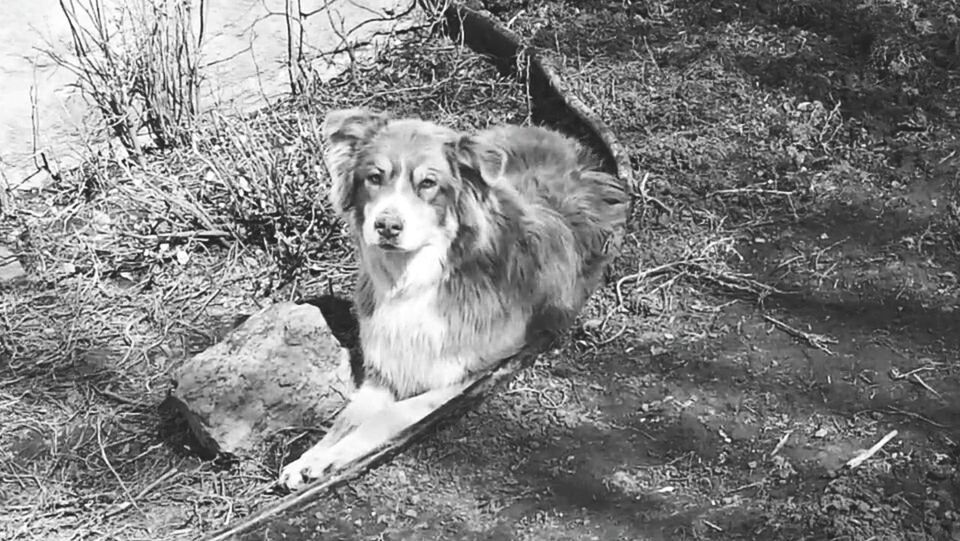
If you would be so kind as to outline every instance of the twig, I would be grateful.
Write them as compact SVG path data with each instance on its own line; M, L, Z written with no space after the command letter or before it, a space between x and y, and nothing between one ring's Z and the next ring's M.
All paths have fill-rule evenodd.
M952 158L956 155L957 155L957 150L954 150L951 152L943 158L938 162L938 165L942 165Z
M941 394L930 386L917 374L912 374L915 381L927 390L933 394L939 399L943 398Z
M935 367L929 366L921 366L905 373L901 373L896 367L890 369L889 374L892 380L899 380L908 378L922 371L927 371L936 369Z
M627 322L624 322L621 327L619 331L595 344L598 347L606 345L614 341L625 334L627 330L628 326Z
M729 490L725 494L732 494L746 490L751 488L755 488L764 485L765 480L762 480L740 486Z
M763 315L764 319L774 324L775 326L793 336L806 342L811 346L822 351L828 355L834 355L834 352L827 347L828 344L838 344L837 340L831 337L824 335L802 331L787 324L768 315Z
M949 429L954 427L936 422L919 414L901 409L893 406L888 406L887 410L889 412L906 416L919 420L938 428L945 429Z
M286 25L287 43L287 66L292 95L300 95L306 90L307 76L303 68L303 37L304 33L302 9L300 0L286 0L284 17ZM294 36L294 25L298 31Z
M724 530L720 526L716 525L709 521L705 519L702 519L703 523L718 532L723 532Z
M505 394L518 394L524 392L530 392L536 395L540 406L546 409L554 410L564 405L568 399L566 394L562 389L558 389L561 394L561 399L559 402L547 397L546 391L530 387L520 387L505 392Z
M164 242L173 240L204 239L230 238L236 236L232 233L227 231L215 230L198 230L194 231L181 231L175 232L144 235L121 231L120 234L125 236L142 240L155 240L159 242Z
M30 508L30 514L25 519L19 528L14 533L11 539L17 539L24 534L30 529L30 526L34 520L38 516L44 500L43 495L39 495L36 499L36 501Z
M740 194L747 193L764 194L775 195L790 196L795 195L795 192L791 191L755 188L736 188L734 189L725 189L717 190L711 193L709 196L727 194Z
M627 282L632 281L638 282L648 277L662 273L672 268L680 266L684 262L677 261L665 264L649 269L621 277L617 282L615 288L619 308L623 306L623 299L622 288Z
M786 432L781 438L770 454L771 457L775 456L784 446L794 431L795 430L791 429Z
M656 69L658 73L662 75L662 71L659 65L656 60L655 56L645 35L643 38L643 43L645 47L651 62Z
M898 430L892 430L873 446L847 462L844 467L848 469L853 469L859 466L874 455L884 446L898 434Z
M669 215L673 216L673 210L659 199L649 194L647 190L646 185L651 175L647 172L643 176L637 186L637 190L644 202L654 202L664 211Z
M180 470L174 467L169 470L145 487L136 494L135 499L142 499L157 487L180 474ZM133 503L132 501L128 502L124 502L116 506L112 509L106 511L103 517L111 517L124 511L130 507Z
M102 438L101 418L98 414L96 425L96 435L101 457L105 464L117 481L128 500L128 502L142 514L143 512L136 503L133 497L122 479L109 460L106 454Z
M710 268L703 264L704 258L697 260L683 262L689 269L699 271L696 275L713 282L722 287L729 289L751 293L762 297L772 294L786 295L790 293L776 287L760 282L743 273L723 272Z
M188 324L194 324L199 317L201 317L205 311L213 301L217 297L221 294L224 288L220 287L211 294L208 297L200 306L196 311L192 317L188 320Z
M703 519L703 523L710 527L719 532L723 532L723 528L720 527L706 519Z
M144 406L144 403L135 400L121 395L114 392L106 389L102 389L98 387L94 386L93 389L98 393L105 397L110 398L118 402L136 407L140 407Z

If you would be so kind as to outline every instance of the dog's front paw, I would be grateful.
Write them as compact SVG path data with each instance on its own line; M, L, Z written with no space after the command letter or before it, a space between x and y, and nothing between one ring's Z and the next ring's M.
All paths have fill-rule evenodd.
M301 458L282 468L277 484L285 488L290 491L296 491L303 487L310 480L310 474L312 470L309 465L304 464Z
M334 469L342 467L344 463L332 448L317 452L308 451L298 459L283 468L277 483L291 491L299 490L312 480L320 477Z

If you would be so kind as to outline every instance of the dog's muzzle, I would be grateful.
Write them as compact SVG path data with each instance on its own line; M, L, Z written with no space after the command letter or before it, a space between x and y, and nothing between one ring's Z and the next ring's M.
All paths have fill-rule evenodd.
M396 246L399 236L403 230L403 222L400 217L393 213L389 212L385 212L376 217L374 224L374 229L378 234L381 245L390 246Z

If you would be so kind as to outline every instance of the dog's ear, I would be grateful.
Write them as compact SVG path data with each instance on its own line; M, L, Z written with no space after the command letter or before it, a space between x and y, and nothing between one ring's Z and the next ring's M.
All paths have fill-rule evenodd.
M507 162L507 157L504 151L473 135L463 135L454 142L452 150L453 163L464 183L484 194L491 184L504 175Z
M504 175L507 163L507 153L480 137L463 134L447 145L451 167L462 184L462 188L459 192L456 204L460 224L465 232L463 240L473 246L473 250L486 248L492 242L491 229L491 216L489 206L491 202L491 186Z
M330 199L335 210L339 213L347 212L352 206L354 194L354 172L358 147L375 136L387 123L390 117L386 113L357 108L329 111L321 126L321 133L327 144L327 148L324 154L325 163L332 180Z

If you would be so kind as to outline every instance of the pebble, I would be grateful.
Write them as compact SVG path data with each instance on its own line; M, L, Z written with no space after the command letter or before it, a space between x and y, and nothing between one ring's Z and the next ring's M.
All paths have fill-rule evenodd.
M9 283L21 280L26 277L26 272L19 260L12 251L5 247L0 246L0 284Z

